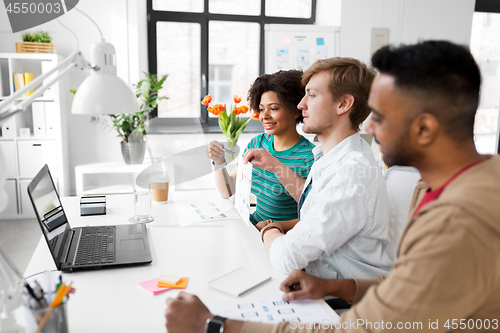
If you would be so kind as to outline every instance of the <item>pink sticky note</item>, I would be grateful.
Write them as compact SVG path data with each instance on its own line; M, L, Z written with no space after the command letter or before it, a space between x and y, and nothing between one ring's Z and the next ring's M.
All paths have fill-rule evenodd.
M288 45L292 44L291 36L283 36L282 42L284 45Z
M155 295L168 290L173 289L169 287L160 287L157 285L159 280L159 278L155 278L157 279L150 280L145 282L139 283L139 286L145 290L153 295Z

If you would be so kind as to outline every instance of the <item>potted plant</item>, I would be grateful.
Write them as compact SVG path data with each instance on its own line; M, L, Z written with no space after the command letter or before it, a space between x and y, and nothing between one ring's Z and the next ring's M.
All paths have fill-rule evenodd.
M35 33L26 33L22 34L22 38L23 42L16 43L16 53L55 53L55 45L51 43L52 38L47 32L39 31Z
M121 139L121 146L123 158L127 164L141 164L143 160L146 148L144 139L145 129L145 124L150 118L150 114L156 107L161 100L169 98L165 97L159 97L158 92L162 87L168 75L165 75L158 79L156 74L145 73L146 78L134 85L136 92L136 96L140 101L140 111L132 114L122 114L103 116L95 116L91 118L93 122L115 129Z

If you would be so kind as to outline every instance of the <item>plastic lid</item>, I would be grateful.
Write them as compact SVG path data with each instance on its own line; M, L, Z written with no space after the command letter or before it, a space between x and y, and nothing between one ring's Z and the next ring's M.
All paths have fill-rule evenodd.
M170 178L168 174L164 175L159 174L155 175L152 175L150 178L150 183L162 183L169 182L170 180Z

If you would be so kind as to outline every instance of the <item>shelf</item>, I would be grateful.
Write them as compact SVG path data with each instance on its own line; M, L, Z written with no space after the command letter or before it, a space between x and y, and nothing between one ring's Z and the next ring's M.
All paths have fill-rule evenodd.
M0 53L0 59L15 59L24 60L53 61L57 59L58 59L58 54L52 53Z
M33 102L39 101L48 102L53 102L54 100L53 98L37 97L39 98L35 98ZM15 101L22 101L28 98L26 97L22 97L14 100ZM1 100L7 99L10 96L2 96L0 99Z

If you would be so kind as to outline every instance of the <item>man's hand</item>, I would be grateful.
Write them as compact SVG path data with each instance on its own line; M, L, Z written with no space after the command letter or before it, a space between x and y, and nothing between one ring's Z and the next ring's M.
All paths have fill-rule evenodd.
M167 331L170 333L181 333L190 332L197 333L195 332L203 333L205 328L206 320L213 317L213 316L208 309L197 296L189 294L181 291L176 298L167 298L167 308L165 314Z
M267 171L276 172L276 168L283 164L277 160L274 156L267 151L263 149L254 149L256 148L247 150L247 151L243 157L243 163L251 162L253 167L262 169Z
M224 151L222 150L223 146L222 144L214 140L210 142L208 146L208 150L209 158L214 161L215 165L219 165L224 163L225 159L224 155Z
M300 270L294 270L287 279L282 282L280 289L286 294L282 297L284 301L289 301L303 299L319 299L327 295L329 291L329 282L333 281L316 277Z

